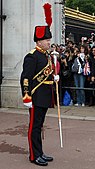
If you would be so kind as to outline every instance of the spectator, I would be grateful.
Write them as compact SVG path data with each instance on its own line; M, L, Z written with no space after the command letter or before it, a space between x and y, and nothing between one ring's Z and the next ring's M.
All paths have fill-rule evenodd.
M74 71L74 78L75 86L80 88L84 88L85 80L85 76L83 75L83 71L85 63L85 48L82 44L80 47L80 51L81 52L77 53L77 58L75 58L75 60L78 66L77 65L78 69L75 73ZM75 106L79 106L80 105L85 106L85 94L84 90L82 90L78 89L77 91L76 89L77 99L77 104L76 102ZM74 65L73 66L74 68Z
M57 58L57 72L55 73L59 74L60 73L60 69L59 56L59 52L57 52L57 45L55 45L54 42L51 46L51 50L50 53L52 61L52 69L55 70L54 59L54 52ZM56 85L54 82L53 87L53 97L54 95L52 106L53 108L55 104L56 106L57 104L57 100L56 89ZM58 83L59 85L58 84L59 89L59 93L60 93L60 89L59 84L60 86L60 82Z
M73 78L71 70L72 63L72 60L70 56L70 50L66 50L64 54L61 55L60 68L61 66L60 75L61 73L60 77L62 84L62 99L63 99L65 91L67 90L71 97L71 102L73 102L73 99L71 89L69 87L71 87L72 85L72 80L73 82L72 78L73 80L72 76ZM67 87L69 88L66 89L63 87Z
M95 88L95 46L93 46L92 49L91 62L91 81L90 86L91 88ZM95 91L94 90L92 91L91 89L90 93L89 102L89 106L91 106L95 104Z

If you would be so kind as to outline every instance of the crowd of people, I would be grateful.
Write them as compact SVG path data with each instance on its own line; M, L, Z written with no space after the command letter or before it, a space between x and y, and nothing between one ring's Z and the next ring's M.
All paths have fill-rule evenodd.
M69 104L70 105L80 106L84 106L86 105L91 106L95 105L95 93L94 89L95 81L95 34L93 33L92 33L90 38L84 37L81 38L81 42L78 44L76 44L72 41L67 38L65 46L63 44L57 45L59 44L51 44L50 54L51 53L54 51L58 52L57 57L58 63L58 72L60 76L59 87L60 101L60 105L64 105L63 99L66 91L69 93L71 100Z

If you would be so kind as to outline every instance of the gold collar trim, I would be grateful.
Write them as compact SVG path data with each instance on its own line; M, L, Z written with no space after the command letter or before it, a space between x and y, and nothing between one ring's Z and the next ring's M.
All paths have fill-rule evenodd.
M46 52L46 51L37 46L36 45L36 50L40 51L40 52L45 54Z

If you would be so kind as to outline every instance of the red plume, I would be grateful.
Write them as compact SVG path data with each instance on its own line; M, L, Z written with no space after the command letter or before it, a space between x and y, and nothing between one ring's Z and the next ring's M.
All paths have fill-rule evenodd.
M51 5L49 3L45 3L43 7L44 8L45 16L45 17L46 22L50 27L52 22L51 9Z

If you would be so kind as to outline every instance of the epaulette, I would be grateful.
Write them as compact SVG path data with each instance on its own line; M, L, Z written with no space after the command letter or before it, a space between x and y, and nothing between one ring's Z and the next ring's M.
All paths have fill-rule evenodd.
M28 53L33 54L36 50L36 49L33 49Z

